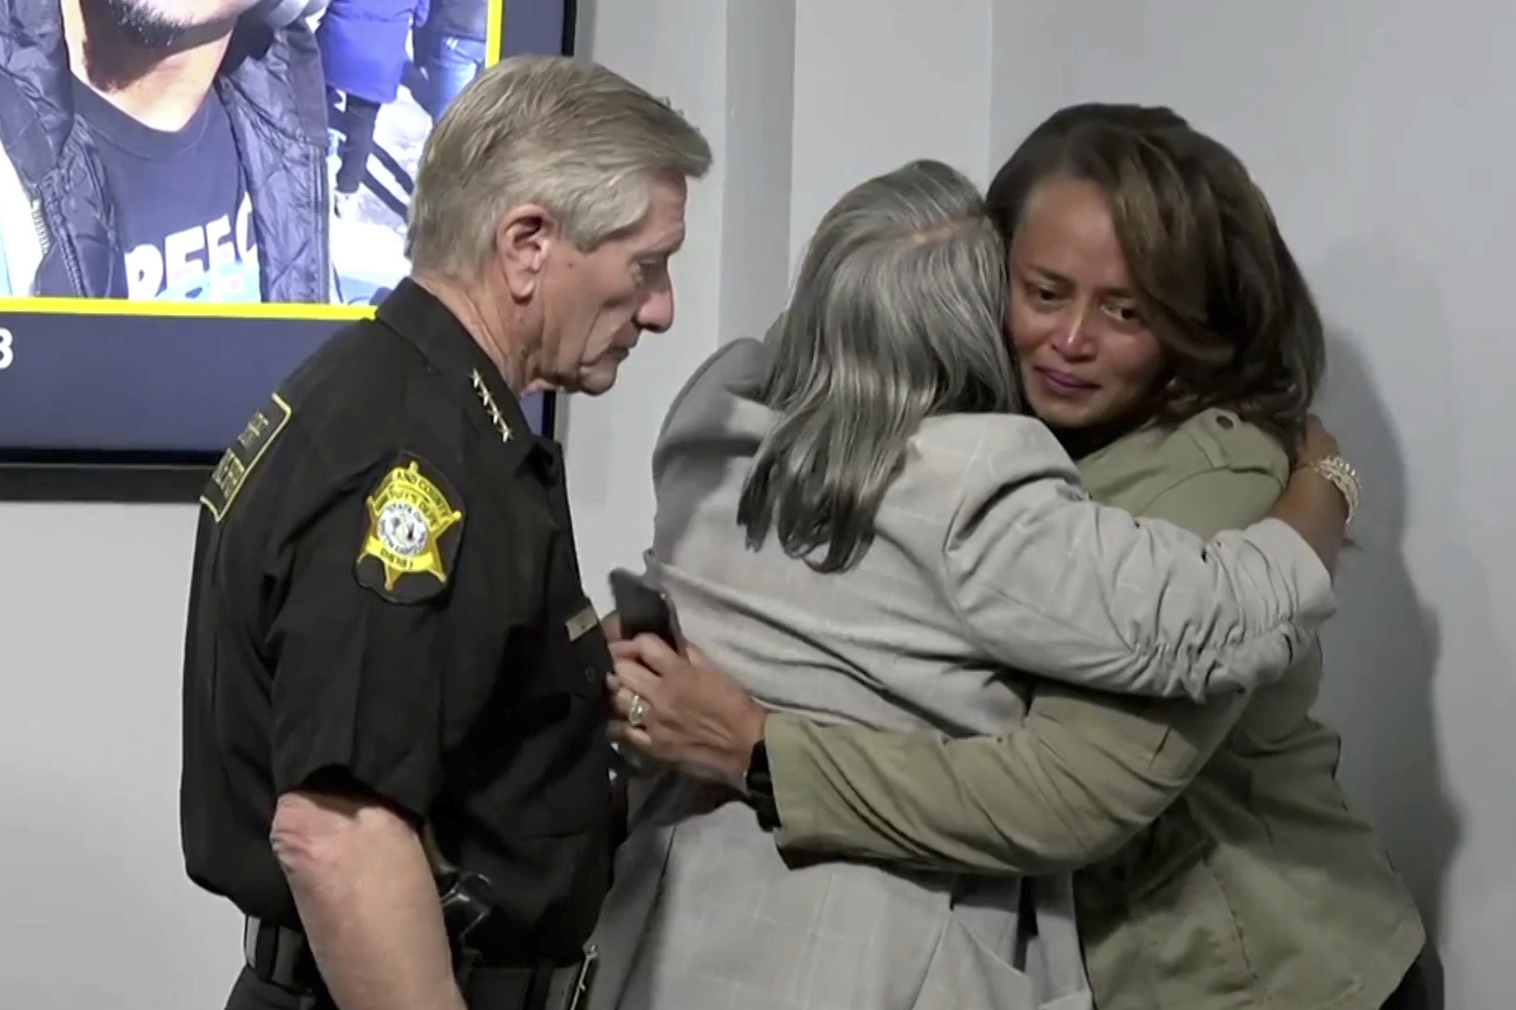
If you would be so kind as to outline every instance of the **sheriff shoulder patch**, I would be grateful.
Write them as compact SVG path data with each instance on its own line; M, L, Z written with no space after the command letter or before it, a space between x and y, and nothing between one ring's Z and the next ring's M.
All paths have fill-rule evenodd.
M392 603L420 603L438 595L447 585L459 552L465 515L460 502L441 474L416 455L403 454L366 497L367 529L354 567L358 582Z
M237 495L267 451L287 425L293 413L292 407L276 392L266 405L253 414L236 440L223 454L213 471L209 482L200 497L201 504L205 506L216 523L222 523Z

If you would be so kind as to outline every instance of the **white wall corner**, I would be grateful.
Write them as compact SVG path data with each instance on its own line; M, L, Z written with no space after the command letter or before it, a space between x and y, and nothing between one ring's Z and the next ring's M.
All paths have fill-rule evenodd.
M561 424L584 588L600 609L610 607L605 575L616 566L640 567L641 552L650 543L654 513L649 460L667 407L690 374L724 340L761 331L785 296L794 36L794 0L580 0L578 51L669 101L703 131L713 149L714 163L709 175L690 189L685 246L672 265L677 319L669 334L647 335L623 367L617 386L603 398L565 397Z
M984 121L990 94L991 0L963 0L953 3L879 3L875 0L830 0L826 3L802 2L796 8L793 151L790 259L793 270L823 214L845 191L865 180L924 156L944 161L984 186L989 144Z
M795 82L795 0L728 0L725 185L723 194L719 332L718 343L746 336L761 336L788 298Z

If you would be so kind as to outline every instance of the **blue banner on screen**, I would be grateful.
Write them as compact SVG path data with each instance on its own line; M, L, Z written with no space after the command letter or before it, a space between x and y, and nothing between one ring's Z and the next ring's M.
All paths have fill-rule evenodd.
M564 52L573 0L236 0L246 9L229 35L198 30L208 0L77 0L83 17L64 23L60 0L0 0L0 460L90 454L214 458L279 382L343 323L364 317L410 269L403 247L407 214L423 142L452 99L497 55ZM214 77L190 82L175 77L161 104L143 100L142 80L168 79L185 47L225 44L227 54ZM523 406L539 431L545 407L538 397ZM84 74L68 66L68 52L90 52ZM204 87L200 103L181 101L185 88ZM133 83L131 104L115 99Z

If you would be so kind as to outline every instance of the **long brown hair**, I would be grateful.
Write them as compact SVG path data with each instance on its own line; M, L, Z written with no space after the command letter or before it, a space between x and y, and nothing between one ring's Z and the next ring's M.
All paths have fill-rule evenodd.
M1267 200L1234 153L1166 108L1124 105L1081 105L1060 110L1033 131L997 174L986 197L992 218L1009 244L1031 191L1048 178L1072 178L1099 186L1106 195L1141 312L1166 351L1167 381L1154 408L1158 421L1176 423L1212 407L1224 407L1275 435L1292 455L1325 368L1325 340L1322 319L1307 284L1281 234Z

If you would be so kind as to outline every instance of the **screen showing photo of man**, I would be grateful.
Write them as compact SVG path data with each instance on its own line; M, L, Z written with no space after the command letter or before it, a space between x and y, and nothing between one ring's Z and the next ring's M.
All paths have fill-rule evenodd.
M501 5L491 0L0 0L0 298L122 299L139 312L152 302L372 305L409 271L403 244L407 209L422 145L446 106L500 48Z
M574 0L0 0L0 469L212 466L252 413L301 361L345 323L367 317L410 269L404 245L409 205L424 143L448 106L487 64L510 54L571 54L576 22ZM547 431L552 405L536 396L525 407L533 424Z

